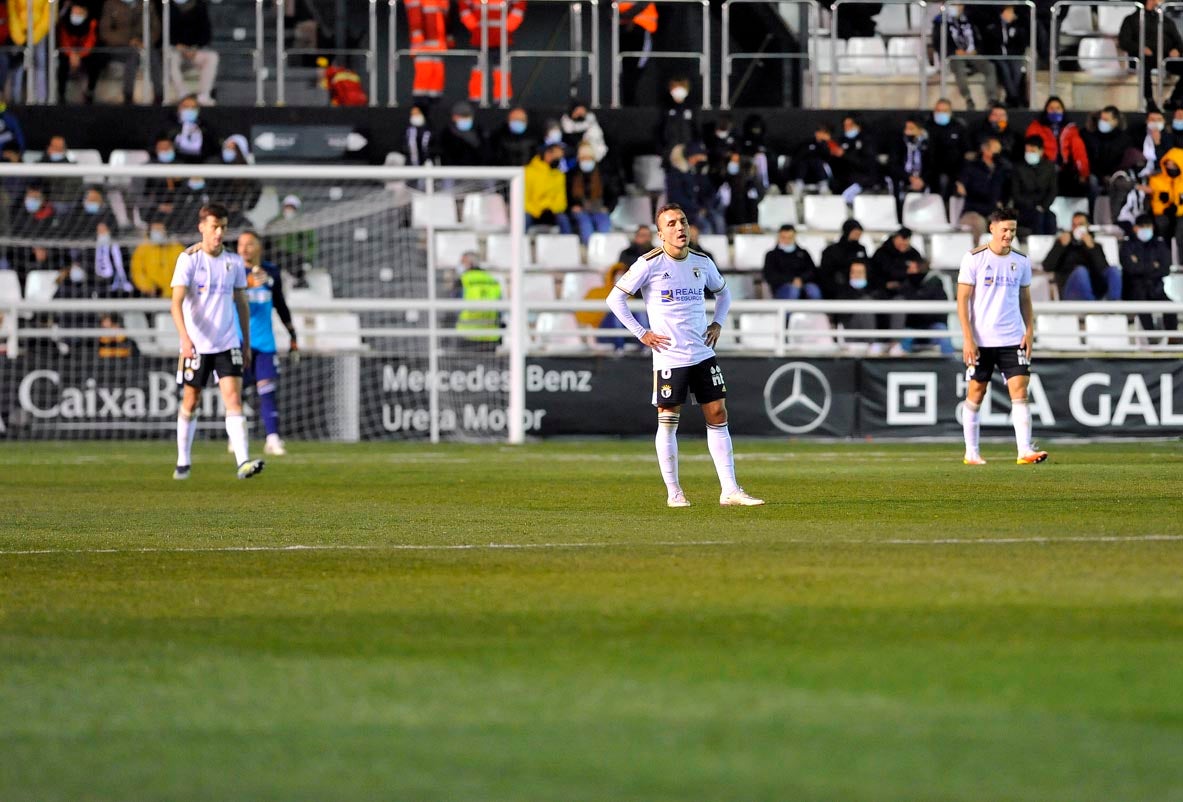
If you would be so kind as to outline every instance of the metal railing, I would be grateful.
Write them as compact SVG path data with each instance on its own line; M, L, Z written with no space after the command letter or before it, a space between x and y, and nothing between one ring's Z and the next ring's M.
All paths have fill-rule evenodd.
M835 0L831 8L830 47L830 80L831 106L838 107L838 83L839 68L837 52L837 25L840 7L846 5L866 4L870 0ZM926 105L928 85L927 64L927 40L928 36L927 23L921 25L917 35L920 39L920 51L918 55L918 74L919 106ZM926 9L928 4L922 0L888 0L889 4L916 6ZM943 79L944 63L941 67Z
M817 0L786 0L775 5L791 5L801 7L805 13L807 30L797 38L806 45L804 52L789 53L769 52L730 52L730 13L734 4L769 4L764 0L725 0L722 10L721 64L722 62L720 109L727 110L731 108L731 83L730 79L733 61L738 60L771 59L786 60L804 60L807 68L811 66L811 58L808 47L808 43L819 28L819 6ZM810 71L811 105L817 107L820 97L820 73L814 66Z
M1026 63L1028 83L1028 104L1035 103L1037 82L1036 7L1033 1L1012 2L1008 0L957 0L958 5L980 5L1001 7L1005 6L1026 7L1029 13L1029 40L1025 55L1012 56L1008 55L948 55L948 19L946 13L949 4L942 4L940 11L941 27L941 41L939 46L940 62L940 95L947 98L947 65L950 60L970 62L975 61L1021 61ZM987 98L987 107L997 99ZM1055 82L1054 76L1052 80L1053 94Z
M530 4L546 2L568 4L571 14L571 48L566 50L537 50L509 49L508 44L507 22L509 3L503 1L501 11L501 34L500 55L501 70L500 108L510 108L509 76L512 72L511 60L515 57L552 58L570 58L575 69L571 79L572 87L582 76L582 62L586 58L591 90L590 105L594 108L599 108L599 63L600 59L598 14L599 0L530 0ZM591 48L586 50L582 48L583 2L590 6L590 30ZM482 2L482 23L485 29L482 33L482 55L484 63L488 65L487 46L487 22L483 12L486 4ZM487 97L488 73L483 73L482 98Z
M1072 6L1086 6L1093 7L1098 4L1089 0L1058 0L1052 8L1049 48L1049 94L1057 94L1057 85L1059 70L1059 63L1066 60L1085 61L1112 61L1112 57L1099 56L1095 57L1082 57L1078 55L1067 56L1059 54L1060 9ZM1144 83L1144 72L1147 68L1145 54L1145 10L1142 3L1117 0L1110 0L1106 6L1123 5L1136 9L1139 16L1139 45L1137 54L1131 54L1127 57L1135 61L1139 97L1142 98L1140 109L1146 108L1142 90Z
M620 51L620 1L614 0L611 4L612 45L610 55L612 69L611 108L620 108L621 58L678 58L698 61L703 102L701 108L705 110L711 110L710 66L711 62L710 7L709 0L661 0L661 5L684 4L700 5L702 12L702 51Z
M368 103L371 107L378 105L378 63L377 58L378 36L377 10L378 0L368 0L368 47L361 48L287 48L284 41L285 32L284 5L285 0L276 0L277 21L276 26L276 106L286 105L285 88L287 60L289 56L307 55L362 56L365 60L368 83L367 91Z
M1157 48L1155 52L1157 58L1156 95L1162 107L1162 100L1165 90L1165 75L1168 63L1183 62L1183 55L1172 57L1164 54L1164 36L1163 32L1165 20L1165 11L1169 6L1183 7L1183 0L1163 0L1154 9L1158 17L1157 40Z

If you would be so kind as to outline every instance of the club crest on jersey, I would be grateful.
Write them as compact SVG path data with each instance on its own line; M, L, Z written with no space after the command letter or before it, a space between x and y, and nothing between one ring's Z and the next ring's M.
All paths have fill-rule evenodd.
M663 384L660 389L661 396L664 398L670 398L672 395L672 386L668 384Z
M1016 271L1016 263L1012 262L1009 265L1010 269L1012 273Z
M697 267L693 269L693 274L696 280L700 277L700 271Z

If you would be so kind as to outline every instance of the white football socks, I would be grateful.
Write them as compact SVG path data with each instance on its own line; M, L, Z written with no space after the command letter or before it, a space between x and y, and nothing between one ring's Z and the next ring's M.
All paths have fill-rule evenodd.
M707 423L707 440L708 448L714 462L724 496L732 494L739 489L736 481L733 454L733 447L727 422L717 426Z
M197 427L197 414L190 414L181 409L178 414L177 428L178 466L189 466L191 462L191 450Z
M1016 442L1018 449L1018 455L1022 456L1029 453L1033 450L1031 444L1032 417L1029 404L1026 399L1020 400L1012 399L1012 422L1014 427Z
M240 413L235 415L227 414L225 418L225 427L235 454L236 465L241 465L249 459L247 434L245 417Z
M965 457L969 458L979 456L980 426L980 405L967 400L963 403L962 416L963 430L965 445Z
M658 416L658 425L655 442L661 474L667 488L667 494L672 495L680 490L678 474L678 455L677 430L680 420L680 413L661 412Z

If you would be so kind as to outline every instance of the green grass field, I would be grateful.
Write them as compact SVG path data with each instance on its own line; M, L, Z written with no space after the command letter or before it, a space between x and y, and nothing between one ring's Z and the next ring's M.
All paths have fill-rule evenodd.
M739 478L767 507L722 509L701 430L687 425L681 437L683 483L695 507L669 511L649 442L563 442L523 446L295 445L254 481L236 482L231 460L217 444L198 445L192 481L173 482L171 444L4 444L0 448L0 798L3 802L109 800L587 800L1084 801L1183 800L1183 454L1180 443L1055 446L1049 464L1018 468L1010 443L985 446L986 467L964 468L958 445L737 443Z

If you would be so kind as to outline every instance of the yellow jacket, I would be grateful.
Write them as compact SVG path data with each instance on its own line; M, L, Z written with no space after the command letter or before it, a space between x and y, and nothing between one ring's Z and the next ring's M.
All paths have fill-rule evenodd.
M135 287L144 295L152 297L171 297L171 281L179 255L183 252L184 247L181 243L173 241L160 244L145 242L136 247L132 255L130 278Z
M541 157L536 155L525 167L525 211L529 216L537 218L547 211L559 214L567 210L566 176L559 170L547 164Z
M1156 216L1166 215L1170 206L1174 206L1174 216L1183 218L1183 205L1180 201L1183 196L1183 174L1173 179L1166 173L1165 162L1170 161L1183 170L1183 149L1176 147L1168 150L1160 160L1160 172L1150 177L1148 182L1152 213Z
M15 45L22 46L26 44L28 24L26 12L30 0L7 0L8 20L11 39ZM50 22L49 4L48 0L32 0L33 5L34 43L39 43L47 36Z

